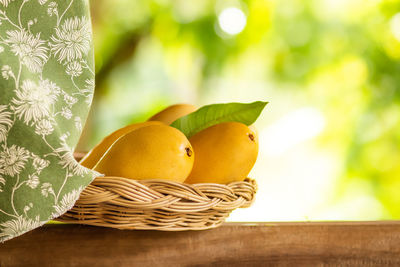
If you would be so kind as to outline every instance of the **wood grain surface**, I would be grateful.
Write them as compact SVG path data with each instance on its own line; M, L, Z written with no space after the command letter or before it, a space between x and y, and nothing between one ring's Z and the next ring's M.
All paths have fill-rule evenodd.
M106 228L75 225L47 225L0 245L0 266L154 266L347 266L400 266L400 221L391 222L345 222L323 223L228 223L216 229L201 231L171 232L119 230Z

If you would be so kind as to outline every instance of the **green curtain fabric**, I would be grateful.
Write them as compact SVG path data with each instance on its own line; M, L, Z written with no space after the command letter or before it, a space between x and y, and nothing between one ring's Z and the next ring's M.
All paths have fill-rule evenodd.
M89 13L89 4L87 0L50 1L46 0L0 0L0 67L1 71L0 82L0 241L4 241L29 231L62 214L72 207L82 190L99 174L78 164L73 157L73 152L79 138L91 104L94 88L94 65L91 24Z

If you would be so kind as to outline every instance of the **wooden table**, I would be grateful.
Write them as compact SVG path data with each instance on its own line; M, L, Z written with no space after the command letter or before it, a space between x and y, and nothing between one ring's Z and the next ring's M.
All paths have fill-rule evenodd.
M400 221L385 222L338 222L268 223L228 223L216 229L201 231L172 232L119 230L97 227L70 225L47 225L0 245L0 266L154 266L320 266L400 266Z

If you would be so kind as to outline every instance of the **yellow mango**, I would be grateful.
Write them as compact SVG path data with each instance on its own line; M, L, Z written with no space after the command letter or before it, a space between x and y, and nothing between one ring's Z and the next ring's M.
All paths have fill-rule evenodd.
M119 138L125 134L139 128L152 125L162 125L163 123L156 121L150 121L142 123L135 123L119 129L115 131L106 137L99 143L81 159L80 164L88 168L93 168L113 143Z
M194 155L192 147L184 134L175 128L165 125L152 125L137 129L126 134L117 140L94 167L95 170L108 176L115 176L129 178L138 180L149 179L163 179L172 181L183 182L189 174L193 166L194 159Z
M149 121L160 121L168 125L169 125L173 122L179 118L189 114L190 113L194 112L197 108L195 106L188 104L176 104L170 106L163 110L159 112L150 118Z
M196 156L193 168L185 183L216 183L225 184L236 181L241 181L245 179L251 170L256 161L258 153L258 138L256 133L244 124L236 122L228 122L215 125L205 129L192 136L189 140L193 147Z

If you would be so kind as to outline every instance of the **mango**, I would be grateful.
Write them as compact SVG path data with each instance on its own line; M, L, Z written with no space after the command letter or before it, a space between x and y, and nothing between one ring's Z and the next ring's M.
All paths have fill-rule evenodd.
M192 171L185 182L190 184L197 183L216 183L225 184L236 181L241 181L245 179L251 170L256 161L258 153L258 137L256 133L244 124L236 122L228 122L215 125L205 129L192 136L189 140L193 147L196 156Z
M162 125L163 123L156 121L149 121L142 123L135 123L119 129L107 136L90 151L86 154L84 158L81 159L80 164L88 168L93 168L109 148L116 140L125 134L139 128L152 125Z
M152 125L137 129L126 134L120 138L113 144L96 165L93 169L108 176L115 176L129 178L138 180L151 179L162 179L179 182L183 182L192 170L194 159L194 154L193 149L185 135L175 128L165 125Z
M170 106L154 115L147 121L160 121L168 125L169 125L173 122L179 118L189 114L190 113L194 112L197 108L195 106L188 104L176 104Z

